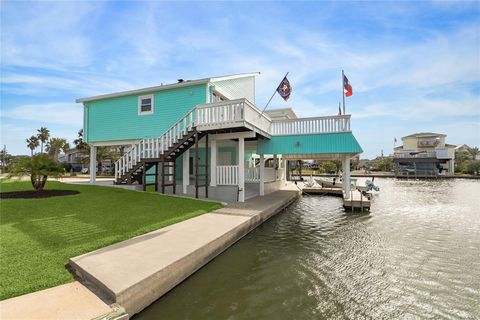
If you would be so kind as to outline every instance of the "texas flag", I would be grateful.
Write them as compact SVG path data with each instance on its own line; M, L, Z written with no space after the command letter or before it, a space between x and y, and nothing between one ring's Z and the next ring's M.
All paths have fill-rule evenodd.
M353 91L352 92L352 87L349 82L348 78L344 75L343 78L343 84L345 96L348 97L352 95Z

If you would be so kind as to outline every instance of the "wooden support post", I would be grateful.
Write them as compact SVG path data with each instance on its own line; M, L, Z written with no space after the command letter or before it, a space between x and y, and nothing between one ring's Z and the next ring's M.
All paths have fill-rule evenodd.
M204 186L205 190L205 197L208 198L208 194L209 176L209 162L208 139L208 132L205 136L205 182Z
M143 191L146 191L146 163L144 162L141 164L143 165L142 178Z
M176 164L175 157L171 163L172 167L173 165L172 169L173 167L173 176L171 176L172 178L173 190L173 194L176 194Z
M298 163L299 167L298 172L299 176L298 180L300 181L304 181L302 179L302 164L303 166L302 160L298 160L297 165Z
M156 162L155 165L155 192L158 192L158 184L159 180L158 182L159 170L159 162Z
M199 159L198 136L198 131L195 130L195 135L194 133L195 141L195 197L197 198L199 197L198 186L199 165Z
M290 161L288 160L286 160L286 164L285 168L286 172L285 177L286 181L290 181Z
M183 154L183 175L182 179L183 187L183 194L187 194L188 193L189 177L189 167L190 163L189 162L190 155L190 151L188 148Z
M162 179L162 184L161 186L162 194L165 194L165 158L163 158L162 161L162 167L161 165L162 169L161 173Z
M277 181L278 179L279 159L278 161L277 154L273 154L273 158L274 174L274 181Z

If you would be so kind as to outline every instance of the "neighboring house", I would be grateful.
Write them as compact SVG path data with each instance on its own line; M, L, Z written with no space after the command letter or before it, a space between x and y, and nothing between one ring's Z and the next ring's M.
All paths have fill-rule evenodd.
M470 154L470 151L468 151L472 148L465 144L462 144L455 147L455 153L462 152ZM480 154L478 154L475 156L475 160L480 160Z
M415 133L401 138L404 145L394 148L395 172L396 176L434 176L441 174L454 175L455 145L447 144L445 141L446 135L435 133L427 132L425 133Z
M297 118L292 109L276 109L263 112L255 106L255 79L258 73L243 74L194 80L181 80L177 83L75 100L84 104L84 137L94 155L98 146L127 146L125 153L115 164L115 184L141 184L144 189L150 184L163 193L179 193L199 197L207 197L225 201L243 201L247 198L268 193L280 188L284 180L287 161L302 159L339 159L343 160L345 179L349 179L350 159L363 151L350 130L350 115L340 115L321 117ZM95 174L91 174L91 182L95 183ZM95 167L93 156L90 166ZM346 189L351 185L345 182Z
M83 153L75 148L73 148L64 153L59 156L59 162L62 163L70 164L72 169L73 169L73 172L80 172L85 166L86 161L89 157Z

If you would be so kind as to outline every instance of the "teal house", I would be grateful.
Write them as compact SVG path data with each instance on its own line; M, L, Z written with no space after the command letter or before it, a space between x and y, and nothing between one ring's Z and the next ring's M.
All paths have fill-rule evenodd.
M287 177L288 161L304 159L342 159L346 192L350 186L350 159L363 151L351 131L350 115L298 118L292 109L274 109L263 112L255 105L255 80L259 73L242 74L191 80L180 80L176 83L79 99L75 101L84 105L84 139L91 147L92 153L90 166L91 184L96 182L96 147L101 146L123 146L124 153L115 164L115 183L141 188L152 185L160 192L212 198L228 202L237 201L243 202L248 198L269 193L282 188Z

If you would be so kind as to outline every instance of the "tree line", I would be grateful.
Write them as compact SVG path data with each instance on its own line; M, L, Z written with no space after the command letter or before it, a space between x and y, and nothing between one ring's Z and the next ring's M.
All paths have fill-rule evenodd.
M37 131L37 135L33 135L29 138L26 139L27 146L31 151L31 156L33 156L37 148L40 146L40 153L44 153L44 145L45 147L45 151L57 162L60 152L67 152L70 148L70 146L66 139L60 138L50 138L50 130L44 127L39 128Z

